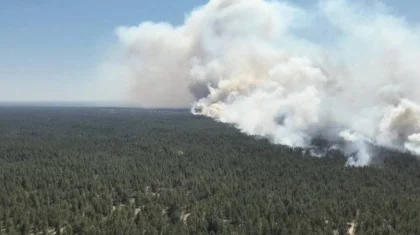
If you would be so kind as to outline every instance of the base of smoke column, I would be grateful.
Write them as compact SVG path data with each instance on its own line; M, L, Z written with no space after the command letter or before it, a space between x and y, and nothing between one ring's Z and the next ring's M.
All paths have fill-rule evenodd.
M197 115L201 115L203 112L203 107L200 105L196 105L192 107L191 110L192 114Z
M309 155L313 157L337 157L347 159L346 166L363 166L355 164L358 160L360 150L356 148L349 148L348 143L344 141L338 142L329 141L321 137L316 137L318 138L313 139L310 147L302 150L304 154ZM384 147L376 145L371 142L365 141L363 144L369 153L370 155L369 163L363 165L375 166L379 167L383 165L386 160L396 156L409 156L414 158L412 159L419 158L416 155L408 151L405 151L401 149L396 149Z

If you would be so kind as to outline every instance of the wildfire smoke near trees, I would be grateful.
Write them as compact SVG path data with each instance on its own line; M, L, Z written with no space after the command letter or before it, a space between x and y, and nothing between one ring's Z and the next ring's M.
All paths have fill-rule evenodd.
M304 149L271 144L268 140L245 135L233 127L204 117L191 115L188 110L151 110L128 108L17 107L1 107L0 112L0 207L1 233L8 234L210 234L343 234L353 231L357 234L419 234L420 181L419 162L413 155L382 149L378 150L383 159L367 167L356 167L344 166L348 158L339 151L330 150L324 157L315 158Z

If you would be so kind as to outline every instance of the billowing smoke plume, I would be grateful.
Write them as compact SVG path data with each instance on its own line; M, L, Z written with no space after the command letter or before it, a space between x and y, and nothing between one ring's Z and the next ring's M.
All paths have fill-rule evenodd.
M420 28L386 12L386 7L380 4L365 7L342 0L325 0L318 3L317 7L311 10L300 8L285 2L257 0L212 0L207 4L194 10L187 16L183 25L175 26L165 23L144 22L134 27L119 27L117 31L124 58L121 62L133 85L132 93L140 105L158 107L178 107L190 105L194 114L206 115L222 122L233 124L247 134L263 136L278 144L302 147L310 147L312 139L319 136L337 144L349 157L348 164L358 166L369 165L372 156L367 143L420 154L420 68L418 60L420 56Z

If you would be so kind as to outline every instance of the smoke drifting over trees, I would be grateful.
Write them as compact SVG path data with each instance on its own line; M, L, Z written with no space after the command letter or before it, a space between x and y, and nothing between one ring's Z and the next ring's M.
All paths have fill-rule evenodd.
M191 106L193 113L208 116L222 122L233 124L245 133L266 137L274 143L291 146L310 147L313 138L320 136L335 144L346 153L358 153L349 157L348 164L360 166L369 164L374 156L367 143L420 154L420 96L417 90L420 85L420 70L415 59L420 58L420 28L388 13L383 5L368 6L359 5L342 0L325 0L319 2L316 9L304 9L286 2L255 0L211 0L206 5L196 8L187 15L184 24L176 26L165 23L144 22L134 27L120 27L116 30L123 58L118 61L130 83L132 98L139 104L146 107L180 107ZM326 37L320 40L311 40L311 31Z

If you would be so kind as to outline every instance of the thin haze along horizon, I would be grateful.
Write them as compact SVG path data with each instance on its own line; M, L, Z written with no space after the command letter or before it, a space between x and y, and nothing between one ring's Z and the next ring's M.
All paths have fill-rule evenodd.
M6 4L6 8L23 10L29 17L34 9L54 8L51 19L35 20L38 25L48 25L49 34L37 32L28 25L27 31L12 32L15 21L6 16L9 33L3 41L15 46L16 51L8 47L1 72L2 100L22 99L125 100L144 107L190 107L194 114L203 115L234 125L244 133L266 137L274 143L297 147L310 147L313 139L319 137L329 140L350 156L347 164L358 166L369 165L375 154L368 143L420 154L420 96L416 90L420 85L420 70L415 62L420 55L420 21L414 9L420 9L418 1L357 1L335 0L306 1L212 0L199 3L193 1L150 3L142 2L137 17L133 1L122 4L125 14L108 11L109 20L101 21L104 10L115 5L106 0L89 19L87 12L99 5L66 5L68 10L81 13L79 21L74 25L68 15L58 15L64 4L41 0L41 4ZM108 35L110 28L117 34L115 39ZM103 39L101 46L93 46L98 39ZM24 47L12 40L17 36ZM43 56L31 57L30 51ZM59 52L69 56L61 58Z

